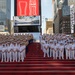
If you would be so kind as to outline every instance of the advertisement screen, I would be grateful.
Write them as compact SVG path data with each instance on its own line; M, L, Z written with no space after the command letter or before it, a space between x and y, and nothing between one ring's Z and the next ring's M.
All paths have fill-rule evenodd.
M40 25L40 16L14 16L14 26L20 26L33 25Z
M31 16L35 15L35 16L39 15L39 0L17 0L17 16Z

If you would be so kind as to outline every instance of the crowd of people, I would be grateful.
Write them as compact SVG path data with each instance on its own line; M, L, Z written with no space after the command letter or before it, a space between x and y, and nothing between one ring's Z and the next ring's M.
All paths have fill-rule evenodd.
M42 34L44 35L40 35L41 50L43 51L44 55L45 58L47 54L47 57L53 57L53 59L58 59L56 58L63 59L66 57L66 59L75 59L75 38L69 35L63 34L52 34L54 35L48 34ZM0 58L1 62L14 62L14 61L18 62L22 61L23 63L25 56L26 58L27 48L28 44L34 39L32 34L20 34L8 35L0 34Z
M55 34L53 35L49 34L51 35L47 34L42 34L44 35L40 35L40 37L41 49L44 53L44 57L46 57L47 54L47 57L52 57L54 59L59 59L57 58L61 59L64 59L66 56L66 59L75 59L75 38L70 35L62 34Z
M33 39L33 35L31 34L24 34L26 35L22 34L18 34L10 35L6 35L2 34L4 35L0 34L0 56L1 62L14 62L14 61L18 62L22 61L23 63L25 56L26 58L26 49L27 45L31 42L29 41Z

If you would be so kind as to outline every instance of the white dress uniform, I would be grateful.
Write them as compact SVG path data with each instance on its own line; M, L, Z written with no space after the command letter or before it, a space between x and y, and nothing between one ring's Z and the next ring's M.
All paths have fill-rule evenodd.
M25 53L23 51L25 50L25 46L23 45L21 45L20 48L20 54L22 62L24 61L24 57L23 53Z
M46 43L45 42L43 50L44 54L44 57L46 57L46 53L48 58L49 56L49 45L50 44Z
M68 43L65 47L66 53L66 59L70 58L70 54L69 56L70 52L69 44Z
M9 50L10 50L9 55L10 53L10 62L12 62L14 51L14 44L10 43Z
M26 56L26 47L27 46L23 45L24 50L23 48L23 55L25 59Z
M10 56L10 44L8 44L7 47L7 62L9 62Z
M52 46L54 46L53 51L53 58L56 59L57 59L58 53L57 48L57 44L56 43Z
M59 59L62 59L60 58L64 59L64 46L61 42L60 45L59 50L60 48L59 53Z
M74 59L74 44L73 43L69 45L70 49L69 55L69 59Z
M54 48L52 40L49 44L50 51L48 52L50 52L49 55L50 53L49 57L52 57L53 55L53 46Z
M72 47L72 58L75 59L74 56L75 58L74 48L75 46L73 42Z
M7 62L7 58L8 50L8 42L5 47L6 47L5 51L6 55L6 60Z
M59 43L55 44L57 45L57 57L59 57L59 56L60 44Z
M2 61L1 62L3 62L3 61L6 62L6 46L4 44L2 47Z
M18 47L16 43L15 42L14 46L13 50L14 48L13 57L13 63L15 59L17 63L17 51Z
M20 54L20 45L21 44L17 43L17 48L18 52L17 53L18 57L17 55L18 61L19 63L21 59L19 58L21 57Z

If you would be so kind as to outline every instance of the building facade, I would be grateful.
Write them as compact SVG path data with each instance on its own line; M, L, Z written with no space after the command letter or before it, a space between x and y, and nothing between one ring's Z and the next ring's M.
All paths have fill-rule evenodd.
M46 23L46 33L49 34L53 34L53 20L51 19L49 20L47 20Z
M60 33L70 34L71 33L70 28L70 6L64 5L63 4L62 11L62 16L59 23L60 26L59 30L60 28ZM66 3L65 2L65 4L66 4Z
M67 30L67 34L71 34L75 33L75 25L74 27L75 23L75 0L64 0L63 8L62 9L62 13L63 17L68 18L64 21L67 22L66 27L66 29L64 30ZM65 27L66 26L62 27L63 28L65 28ZM66 31L65 32L66 34Z
M6 16L6 0L0 0L0 31L6 31L4 30L5 28Z
M10 24L11 12L11 0L0 0L0 32L9 32L10 30Z
M75 25L74 27L75 21L74 23L75 19L75 0L53 0L53 5L55 5L56 3L57 7L54 7L54 22L53 20L54 32L57 33L63 33L70 34L75 32ZM56 9L57 11L55 14ZM56 30L58 29L58 31ZM58 4L57 5L57 3L58 3ZM60 10L62 11L59 11ZM58 14L58 17L57 16ZM58 22L57 20L58 19ZM58 25L57 26L57 24L58 24ZM58 27L59 27L60 28L58 28Z
M63 1L64 0L52 0L53 4L53 10L54 14L53 23L53 30L54 28L53 32L56 34L60 32L59 30L60 30L59 28L59 24L62 12L61 14L61 12Z
M70 20L71 24L70 22L71 29L71 33L75 33L75 6L74 5L70 5Z
M68 0L68 6L69 6L74 4L75 6L75 0Z

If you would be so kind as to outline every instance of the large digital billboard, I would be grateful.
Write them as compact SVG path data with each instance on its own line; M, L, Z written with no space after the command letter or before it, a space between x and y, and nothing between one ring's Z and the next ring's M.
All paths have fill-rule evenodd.
M32 15L37 16L39 15L39 0L16 0L15 6L16 4L16 10L14 11L18 11L16 13L16 16L34 16Z
M21 26L34 25L40 25L40 16L14 16L14 26Z

